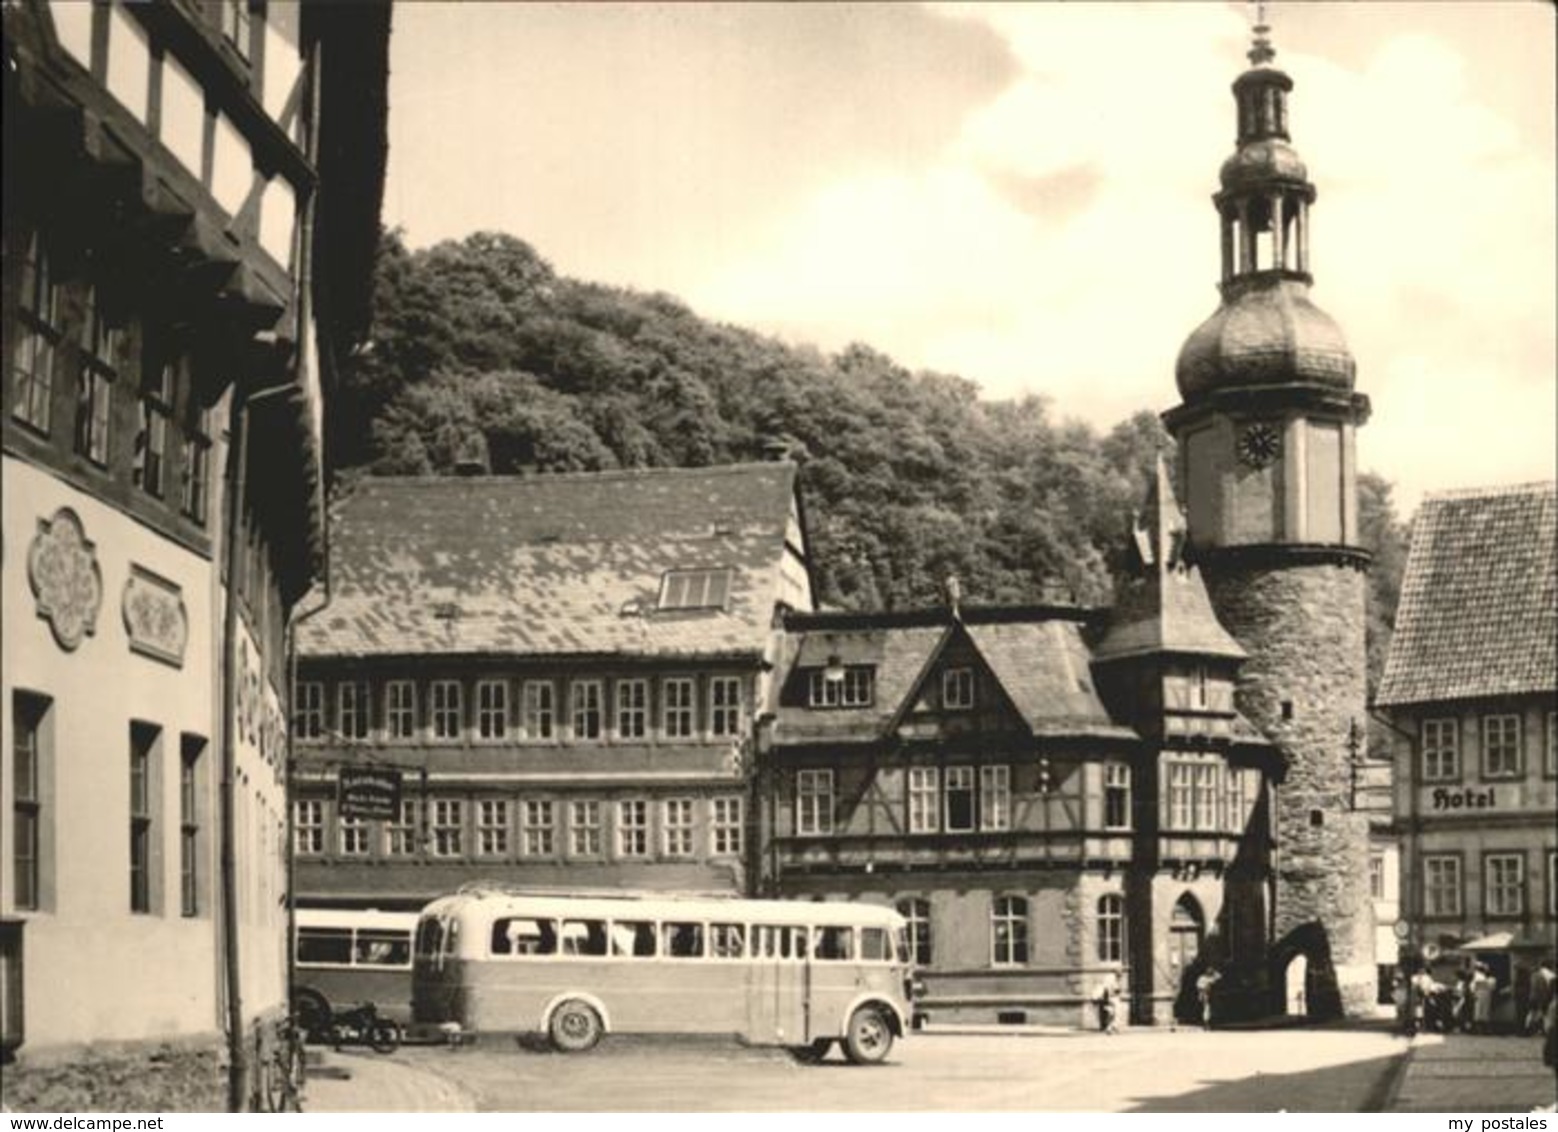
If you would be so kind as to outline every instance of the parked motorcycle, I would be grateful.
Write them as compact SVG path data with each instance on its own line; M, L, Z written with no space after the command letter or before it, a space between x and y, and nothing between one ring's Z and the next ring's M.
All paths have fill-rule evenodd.
M337 1050L347 1045L367 1045L377 1053L386 1054L394 1052L402 1044L403 1032L399 1023L379 1016L376 1006L370 1002L353 1008L331 1013L328 1030L330 1041Z

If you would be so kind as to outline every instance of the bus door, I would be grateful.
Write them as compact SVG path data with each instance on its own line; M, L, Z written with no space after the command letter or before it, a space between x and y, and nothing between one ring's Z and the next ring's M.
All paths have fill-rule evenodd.
M806 954L807 929L788 925L754 925L747 997L747 1039L758 1044L802 1045L808 1043L810 975Z

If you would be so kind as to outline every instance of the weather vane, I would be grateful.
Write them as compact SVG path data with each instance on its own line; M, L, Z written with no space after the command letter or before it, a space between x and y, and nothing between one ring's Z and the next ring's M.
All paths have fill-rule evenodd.
M1275 56L1275 51L1271 45L1269 37L1270 28L1266 16L1266 0L1256 0L1253 43L1247 57L1252 64L1257 66L1271 62Z

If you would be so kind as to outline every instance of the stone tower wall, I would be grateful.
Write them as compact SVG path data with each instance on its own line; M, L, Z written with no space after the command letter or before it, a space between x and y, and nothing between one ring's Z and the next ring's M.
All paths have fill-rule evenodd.
M1250 654L1240 673L1236 704L1246 717L1278 743L1287 758L1286 778L1275 793L1276 885L1270 970L1274 993L1281 994L1283 969L1290 956L1302 951L1309 956L1311 1013L1361 1015L1372 1010L1376 986L1367 817L1350 807L1349 722L1366 723L1364 572L1354 566L1318 563L1258 566L1213 563L1205 572L1214 605L1222 622Z

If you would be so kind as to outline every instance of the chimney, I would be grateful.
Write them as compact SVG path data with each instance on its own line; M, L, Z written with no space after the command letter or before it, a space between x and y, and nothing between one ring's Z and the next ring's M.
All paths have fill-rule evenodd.
M766 461L771 462L781 462L789 458L792 448L789 441L781 437L771 437L763 442L761 450Z

